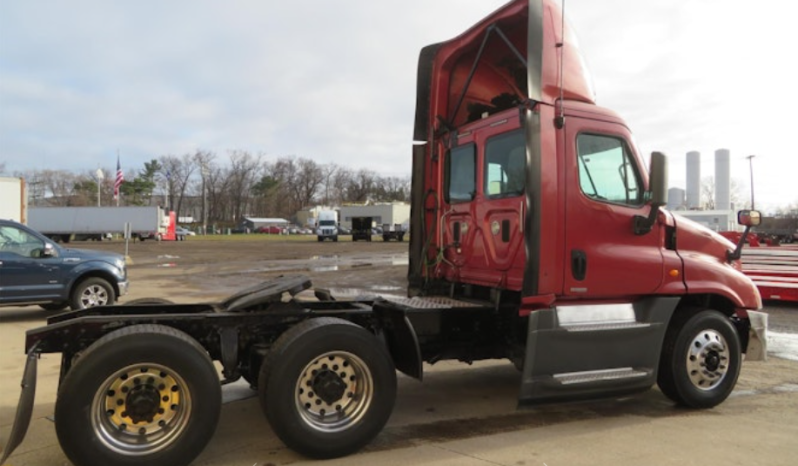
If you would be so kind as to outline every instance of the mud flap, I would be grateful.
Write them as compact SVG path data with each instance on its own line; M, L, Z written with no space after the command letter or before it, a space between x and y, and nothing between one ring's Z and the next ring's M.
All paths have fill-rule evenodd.
M21 385L22 390L13 426L2 455L0 459L0 465L3 465L14 450L20 445L26 434L31 420L35 397L36 386L37 364L39 354L34 346L28 353L26 364Z
M750 325L748 340L748 344L745 356L745 361L767 361L767 334L768 316L766 313L754 311L747 311L749 319Z

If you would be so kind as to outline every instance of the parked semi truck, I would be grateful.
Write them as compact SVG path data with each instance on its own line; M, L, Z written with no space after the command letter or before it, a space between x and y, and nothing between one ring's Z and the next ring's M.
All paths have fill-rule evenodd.
M67 243L72 239L101 240L109 233L123 233L126 223L130 225L131 237L143 240L181 240L185 237L175 234L176 220L174 212L166 212L159 206L131 207L93 207L30 207L29 212L29 226L56 241Z
M647 172L627 125L616 113L597 105L580 54L569 30L563 34L560 4L553 0L514 0L454 39L423 48L419 59L414 140L407 298L336 300L326 290L315 290L315 301L301 298L311 283L304 277L283 277L215 303L171 305L160 302L77 311L49 318L48 325L28 331L24 348L28 355L19 414L9 441L12 449L21 439L32 407L36 360L39 353L62 353L61 376L55 410L55 429L66 456L76 465L117 464L185 465L197 456L214 432L220 414L220 385L213 361L220 362L225 384L242 377L258 392L261 407L276 433L287 446L311 458L333 458L355 452L377 435L391 415L397 388L396 371L423 380L425 361L505 359L519 367L519 403L635 393L657 384L665 397L690 408L710 408L725 400L733 390L743 361L762 357L761 334L751 329L762 302L754 284L740 272L741 241L736 245L689 220L678 218L662 208L666 201L665 156L654 154ZM737 219L748 228L758 223L758 211L742 211Z
M385 223L382 227L382 233L383 241L395 240L400 242L404 240L405 230L404 226L401 224L395 224Z
M369 242L372 241L373 229L373 225L374 221L372 216L363 216L359 217L352 217L351 223L352 225L352 241L364 240Z
M22 223L27 223L27 196L26 185L24 179L19 177L0 177L0 220L11 220Z
M321 242L328 239L334 242L338 242L338 214L336 211L329 210L325 211L320 211L318 215L318 225L316 231L318 241Z

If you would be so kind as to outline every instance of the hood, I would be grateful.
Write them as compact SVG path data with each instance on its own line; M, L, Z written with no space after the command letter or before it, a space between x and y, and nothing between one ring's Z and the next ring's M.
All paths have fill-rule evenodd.
M673 214L676 230L676 251L683 262L683 280L689 294L719 295L725 297L735 308L750 309L761 309L761 298L754 282L742 273L740 259L728 262L727 253L736 249L732 242L715 232L695 222L677 214Z
M722 262L726 261L727 252L734 252L735 246L731 241L706 227L692 220L682 216L677 213L671 212L676 223L677 237L676 245L679 252L693 252L702 254L716 258Z

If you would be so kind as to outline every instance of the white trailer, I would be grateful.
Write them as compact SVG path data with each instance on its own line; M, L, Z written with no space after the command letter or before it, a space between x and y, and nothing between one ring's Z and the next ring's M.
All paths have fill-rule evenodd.
M4 219L16 221L22 223L27 223L27 199L26 186L23 178L15 177L0 177L0 219Z
M130 223L130 230L133 238L148 239L174 239L174 226L170 225L170 217L158 205L148 207L31 207L28 212L28 225L43 234L57 241L67 242L71 239L101 239L109 233L124 233L125 223Z

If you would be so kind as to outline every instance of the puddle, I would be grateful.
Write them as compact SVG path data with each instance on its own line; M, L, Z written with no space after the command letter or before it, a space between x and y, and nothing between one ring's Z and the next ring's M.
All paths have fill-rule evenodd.
M767 335L768 349L768 353L778 357L795 361L798 361L798 334L781 333L769 331Z
M313 260L321 260L338 259L340 256L336 254L332 255L320 255L312 256L308 259Z
M372 286L368 289L375 291L397 291L402 290L405 288L399 286L383 285L374 285L376 286Z
M323 272L338 271L339 267L336 265L332 265L328 266L324 266L310 267L304 270L306 270L312 272Z

